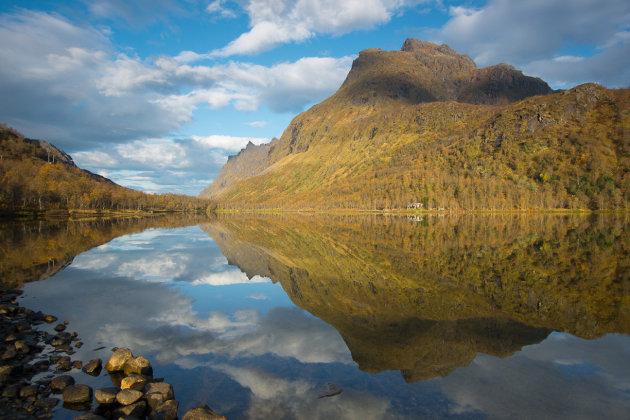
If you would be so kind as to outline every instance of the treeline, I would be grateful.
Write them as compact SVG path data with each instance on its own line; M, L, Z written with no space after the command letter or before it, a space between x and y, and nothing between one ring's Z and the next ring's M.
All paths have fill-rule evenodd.
M101 210L124 211L130 210L141 211L171 211L204 212L215 207L210 200L176 194L149 194L123 187L107 179L76 167L61 155L61 151L53 147L45 151L38 142L30 141L17 132L5 126L0 126L0 211L4 213L13 213L23 211L42 212L52 210Z

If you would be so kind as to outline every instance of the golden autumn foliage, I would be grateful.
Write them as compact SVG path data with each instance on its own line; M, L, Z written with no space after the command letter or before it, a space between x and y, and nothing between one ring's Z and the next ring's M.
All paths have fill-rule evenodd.
M630 89L612 90L589 83L563 92L546 93L544 82L525 76L507 65L477 70L467 57L433 44L421 43L422 50L393 52L370 50L362 52L343 85L336 94L296 117L280 138L265 146L266 165L244 179L233 173L237 168L250 167L253 158L260 162L260 153L244 150L221 173L222 188L211 187L201 195L221 200L221 206L235 208L330 209L396 209L420 202L423 209L472 210L577 209L628 209L630 202Z
M560 216L554 215L484 215L405 217L383 216L299 216L284 213L265 215L221 215L201 228L217 242L223 254L249 276L267 276L280 284L295 304L335 327L344 339L361 369L369 371L400 370L409 381L447 374L457 367L467 365L478 352L504 357L514 353L524 345L540 342L554 329L591 339L607 333L630 333L630 268L627 256L630 252L630 221L625 214Z
M214 205L208 200L177 194L148 194L120 186L103 177L78 168L69 156L47 142L26 139L19 133L5 126L0 126L0 213L10 214L24 211L41 212L59 210L109 210L120 211L124 210L147 211L205 211Z

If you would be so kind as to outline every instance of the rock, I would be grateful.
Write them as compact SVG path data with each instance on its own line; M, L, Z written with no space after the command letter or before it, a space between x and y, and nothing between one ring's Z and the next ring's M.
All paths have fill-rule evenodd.
M67 327L63 324L59 324L54 327L54 329L55 331L60 332L64 331L66 328Z
M83 346L83 342L80 341L76 343L75 346L77 348L81 348Z
M157 408L159 406L165 401L164 397L161 393L157 392L153 392L151 393L145 394L144 398L145 398L150 409L153 410Z
M96 390L94 396L96 401L100 404L112 404L116 402L116 397L120 390L114 387L107 387Z
M48 323L52 323L58 320L57 319L57 318L51 315L48 315L44 317L44 321Z
M181 420L228 420L223 416L216 413L205 404L195 408L191 409L183 416Z
M8 365L3 365L5 366L0 366L0 382L4 382L5 381L10 377L13 372L14 368L13 367Z
M175 400L168 400L163 403L153 410L149 418L151 420L176 420L178 411L178 402Z
M30 351L29 347L26 343L26 342L22 340L19 340L14 342L14 346L16 351L21 353L24 354L28 354Z
M71 385L66 387L63 391L62 397L65 404L74 404L91 403L92 399L92 388L86 385L82 385Z
M172 386L170 384L163 382L159 382L157 383L149 383L144 387L145 394L154 393L156 392L162 394L164 401L174 399L174 394Z
M133 374L122 379L120 387L122 389L131 389L141 391L144 389L147 383L147 379L141 375Z
M133 416L139 418L144 418L146 411L146 401L139 401L135 403L121 407L120 407L113 411L114 418L118 419L120 417L129 416Z
M29 386L22 387L19 392L20 399L21 398L26 398L34 396L36 396L38 391L38 387L34 385L27 385Z
M106 418L101 416L94 413L85 413L73 418L75 419L73 420L106 420Z
M72 369L72 365L71 361L67 360L65 360L60 362L56 368L57 371L66 372L71 370Z
M122 405L129 405L133 404L139 400L144 394L140 391L129 389L124 389L119 392L116 396L116 401Z
M66 387L76 384L74 378L68 375L62 375L56 377L50 382L50 386L53 392L58 393L62 392Z
M2 354L1 358L2 360L7 361L12 359L16 357L17 356L17 352L13 349L8 349Z
M3 392L1 393L2 397L12 398L16 398L19 394L20 388L21 388L20 384L13 384L4 388Z
M46 409L46 410L51 409L56 406L59 402L59 399L55 398L42 398L44 399L39 399L34 402L35 407Z
M153 370L148 359L141 356L128 360L124 365L123 370L126 375L135 374L143 375L151 377L153 376Z
M116 371L121 371L127 361L133 358L133 356L130 350L126 348L120 348L116 349L110 358L105 367L106 370L111 372Z
M72 367L81 370L82 368L82 362L78 360L76 360L72 362Z
M92 376L98 376L100 373L102 369L102 360L99 358L91 360L85 365L83 370L88 374Z
M64 352L68 354L72 354L74 353L74 349L69 344L66 344L62 345L55 347L54 352Z

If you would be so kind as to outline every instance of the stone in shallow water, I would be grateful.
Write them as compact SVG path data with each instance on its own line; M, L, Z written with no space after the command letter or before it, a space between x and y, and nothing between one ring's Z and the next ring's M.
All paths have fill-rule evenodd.
M169 400L164 402L154 409L149 418L151 420L177 420L178 402L175 400Z
M126 348L120 348L115 350L110 358L105 367L106 370L111 372L114 371L121 371L128 360L133 358L132 352Z
M112 404L116 402L116 397L119 391L119 388L110 387L106 387L108 388L104 388L96 390L94 395L96 400L99 404Z
M130 405L134 403L140 399L144 394L140 391L129 389L124 389L119 392L116 396L116 401L122 405Z
M170 384L163 382L158 382L156 383L148 383L144 390L146 395L147 394L156 392L162 394L164 401L174 399L174 394L172 386Z
M216 413L205 404L190 410L182 417L182 420L226 420L226 418Z
M45 398L34 401L34 405L37 407L46 409L50 409L54 407L58 404L59 400L60 399L54 398Z
M122 379L120 387L122 389L131 389L141 391L144 389L147 383L147 379L141 375L133 374Z
M139 418L144 418L146 411L146 402L142 400L132 404L120 407L113 411L114 418L118 418L126 416L131 416Z
M74 378L68 375L62 375L53 379L50 384L52 391L58 393L63 391L67 387L75 384Z
M82 385L72 385L68 386L63 390L62 397L65 404L74 404L91 403L92 399L92 388L86 385Z
M26 398L37 395L38 389L38 387L34 385L27 385L29 386L22 387L20 390L19 394L20 398Z
M74 420L106 420L105 417L103 417L94 413L84 413L74 418Z
M99 375L101 370L102 370L102 360L99 358L91 360L84 366L84 371L88 374L92 376L97 376Z
M165 401L164 397L161 393L157 392L151 392L153 393L149 393L145 394L144 398L145 398L151 410L153 410L163 403Z
M153 370L151 364L147 359L142 356L138 356L140 357L133 358L126 361L123 368L125 375L136 374L143 375L151 377L153 376Z

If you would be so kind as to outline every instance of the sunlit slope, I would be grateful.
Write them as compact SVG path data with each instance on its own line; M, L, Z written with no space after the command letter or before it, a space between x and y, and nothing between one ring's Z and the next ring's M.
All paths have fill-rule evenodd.
M614 218L598 219L594 224L583 217L566 218L546 216L524 218L498 217L433 218L417 223L406 219L362 218L248 216L225 217L202 227L215 240L230 263L238 266L250 276L261 275L280 283L294 303L334 326L340 332L362 369L372 371L390 369L401 370L409 381L444 374L471 361L478 352L504 357L526 345L541 341L552 330L568 332L584 338L593 338L616 332L630 333L630 283L627 274L630 270L626 256L630 251L628 220Z
M361 53L347 79L336 94L296 117L279 139L264 147L268 150L266 166L241 179L227 164L220 177L234 179L214 195L227 207L307 209L350 208L378 209L407 207L411 203L421 202L427 208L473 209L570 208L626 208L630 198L630 94L628 90L609 90L597 85L586 84L564 92L551 93L547 85L539 79L529 78L506 64L478 70L470 58L456 53L446 46L421 43L414 48L395 51L368 50ZM243 168L255 164L244 155L235 157Z

